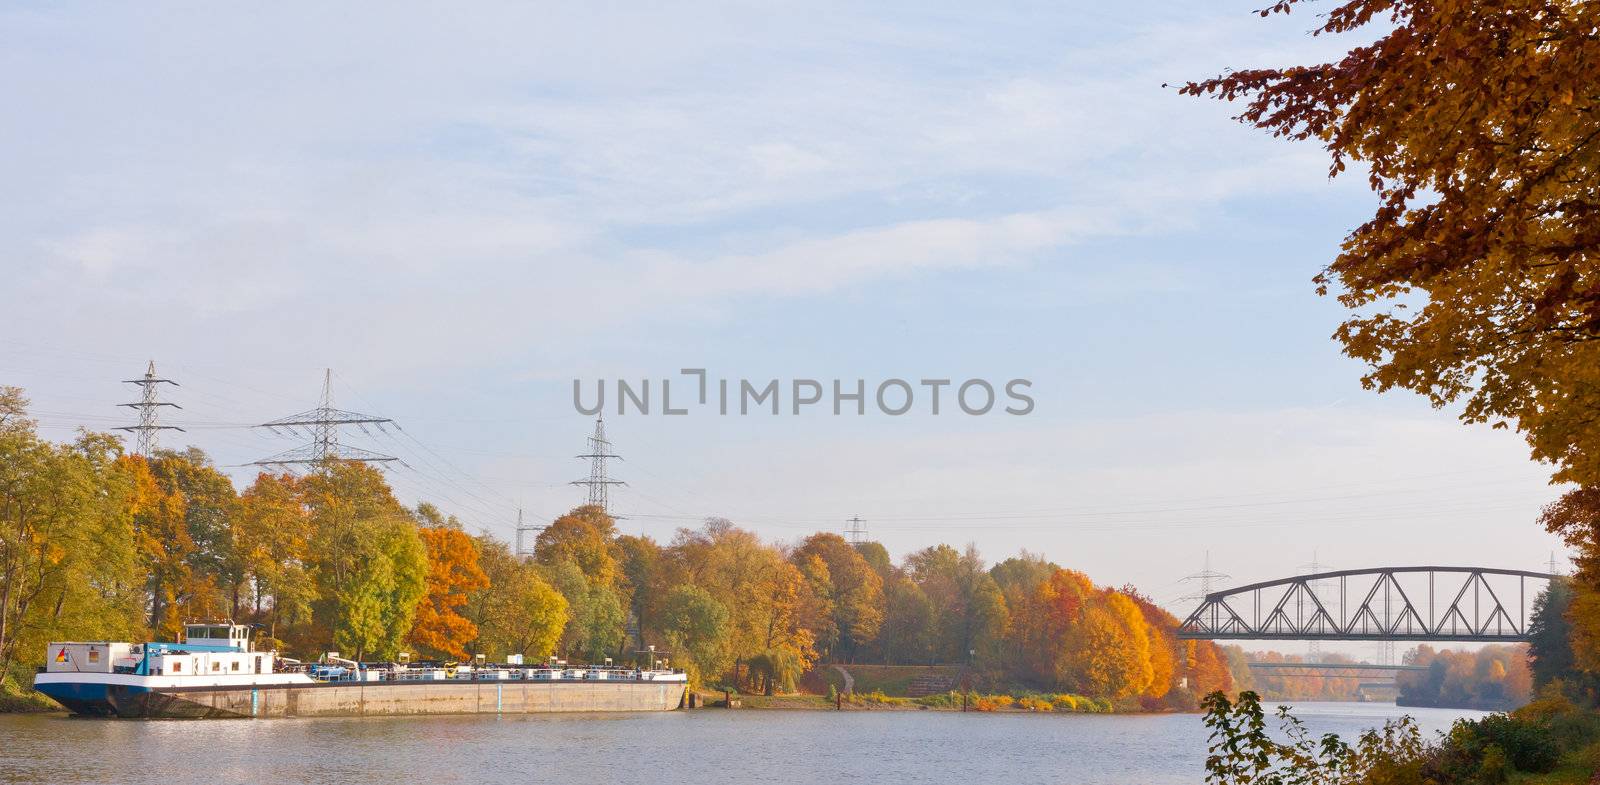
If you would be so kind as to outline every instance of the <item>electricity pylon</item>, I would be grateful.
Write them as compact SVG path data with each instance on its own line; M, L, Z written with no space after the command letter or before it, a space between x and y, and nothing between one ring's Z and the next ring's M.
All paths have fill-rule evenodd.
M867 541L868 534L863 521L859 516L855 516L847 520L848 526L845 531L846 536L849 542L855 546Z
M534 544L539 533L547 527L535 525L524 525L523 511L519 507L516 528L516 541L515 554L520 558L532 557L535 551ZM529 540L527 536L530 532L533 536L533 540Z
M175 430L183 433L184 429L176 426L163 426L158 423L159 407L166 406L182 409L178 404L158 400L157 389L160 384L169 384L179 386L175 381L157 377L153 360L150 360L143 378L123 381L123 383L139 385L142 389L141 401L137 403L126 403L119 406L137 409L139 414L139 425L118 427L118 429L136 434L134 453L145 457L151 455L158 447L158 432L162 430Z
M286 433L310 438L310 444L255 461L251 465L279 467L298 465L322 466L331 459L358 461L366 463L379 463L399 460L395 457L339 444L338 431L339 426L354 425L370 435L367 426L372 426L385 433L384 425L400 428L389 418L336 409L332 405L331 382L331 368L325 374L321 405L317 408L257 425L277 434Z
M1193 600L1199 601L1212 593L1216 581L1230 578L1230 575L1218 572L1212 570L1208 551L1207 550L1203 567L1201 571L1182 578L1181 582L1199 581L1200 585L1200 590L1198 594L1192 594L1179 599L1186 601Z
M609 487L627 485L622 481L609 479L608 460L622 460L621 456L613 453L611 443L607 440L602 417L597 417L594 432L588 439L588 452L575 457L589 460L590 470L588 479L572 481L571 485L587 487L587 505L596 506L609 515Z

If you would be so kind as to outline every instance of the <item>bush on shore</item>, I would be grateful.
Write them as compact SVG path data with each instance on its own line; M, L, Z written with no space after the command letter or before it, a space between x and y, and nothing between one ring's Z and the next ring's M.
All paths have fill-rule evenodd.
M1313 739L1284 706L1278 710L1279 733L1269 733L1258 695L1246 691L1234 702L1218 691L1204 699L1206 725L1212 730L1206 784L1217 785L1276 782L1327 785L1491 785L1495 783L1586 782L1600 762L1600 717L1555 693L1514 712L1492 714L1476 720L1460 720L1438 742L1427 742L1409 716L1386 724L1383 728L1364 732L1353 746L1332 733Z

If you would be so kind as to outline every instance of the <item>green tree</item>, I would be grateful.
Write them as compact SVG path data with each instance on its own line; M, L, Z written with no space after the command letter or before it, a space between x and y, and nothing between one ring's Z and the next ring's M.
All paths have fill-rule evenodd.
M916 583L903 576L897 576L886 586L886 609L884 621L877 639L879 649L887 664L928 663L932 658L932 647L935 625L935 609L928 597Z
M23 670L40 662L45 645L54 638L142 638L141 592L131 515L138 491L128 465L117 460L119 449L111 437L83 433L73 445L53 445L38 438L33 422L25 416L27 403L20 389L0 386L0 688Z
M944 662L965 662L975 655L990 658L997 654L1010 616L1000 587L988 573L975 547L969 545L964 553L942 544L907 555L906 571L940 612L935 618L933 640L935 657Z
M666 639L676 662L684 663L691 680L699 683L722 674L728 670L733 661L732 642L732 626L728 609L703 588L690 585L674 587L665 600L663 612Z
M612 586L591 581L573 559L567 558L539 566L541 574L566 600L569 608L568 620L560 640L560 648L567 653L596 662L620 652L625 636L626 608L622 595Z
M425 594L428 563L425 547L407 511L397 503L379 471L360 462L331 461L301 482L304 503L310 511L315 533L311 549L319 599L313 607L318 626L341 652L360 658L396 656L407 633L413 628L416 606Z
M542 659L552 654L568 621L568 604L564 596L544 580L536 566L512 554L506 544L487 536L478 537L479 561L488 583L470 594L464 613L477 625L478 637L474 649L492 655L519 654L535 659Z
M1565 618L1573 598L1573 590L1569 579L1555 579L1535 599L1529 624L1529 661L1534 687L1541 688L1557 680L1572 682L1579 675L1571 646L1570 622Z

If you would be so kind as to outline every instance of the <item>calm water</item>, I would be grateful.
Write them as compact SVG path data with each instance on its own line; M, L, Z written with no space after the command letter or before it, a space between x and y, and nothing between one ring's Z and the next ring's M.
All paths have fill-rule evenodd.
M1036 782L1081 785L1153 785L1202 782L1206 734L1199 715L1110 716L878 712L704 711L619 715L196 721L127 721L0 715L0 783L116 783L164 785L274 782L471 784L516 783L683 783L750 782L843 785L858 783ZM1295 710L1314 733L1338 732L1348 737L1404 713L1413 714L1428 735L1473 712L1397 708L1383 704L1306 703Z

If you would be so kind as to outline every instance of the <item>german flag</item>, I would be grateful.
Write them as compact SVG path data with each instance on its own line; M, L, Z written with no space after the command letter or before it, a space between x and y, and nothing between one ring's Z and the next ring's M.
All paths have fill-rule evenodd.
M62 647L56 656L55 662L60 663L68 662L70 660L66 648Z

